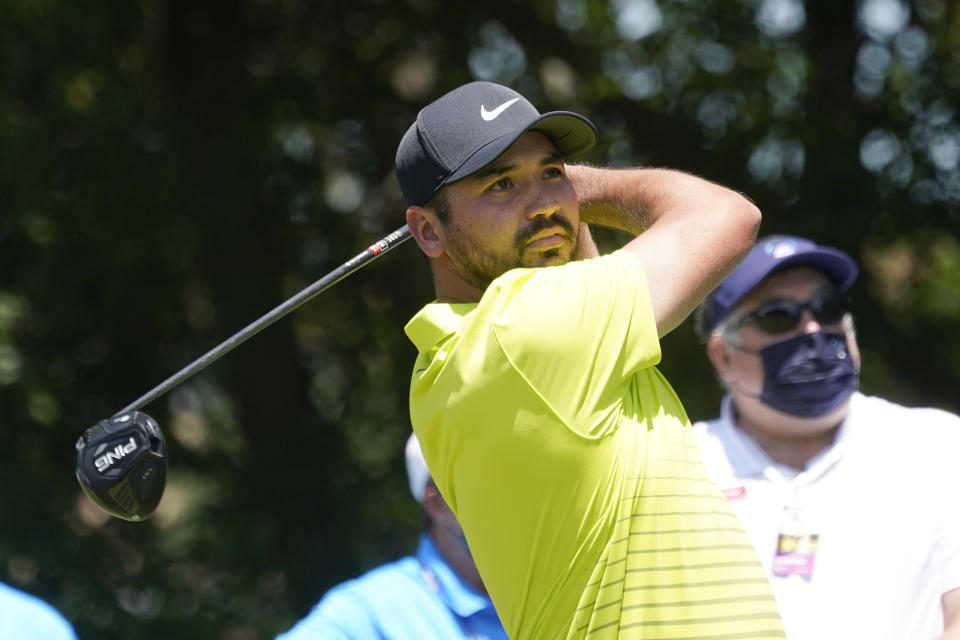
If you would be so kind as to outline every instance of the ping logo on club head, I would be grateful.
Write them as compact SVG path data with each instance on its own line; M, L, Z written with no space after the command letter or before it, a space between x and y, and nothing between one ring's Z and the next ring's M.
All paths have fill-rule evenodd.
M137 442L131 435L126 443L119 443L95 459L94 464L97 470L102 473L108 470L111 466L137 449Z

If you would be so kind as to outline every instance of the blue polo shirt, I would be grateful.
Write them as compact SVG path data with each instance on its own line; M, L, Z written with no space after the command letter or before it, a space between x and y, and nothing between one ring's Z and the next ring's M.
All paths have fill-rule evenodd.
M456 639L487 640L507 640L506 635L489 598L463 582L440 555L429 536L422 535L415 557L407 557L374 569L360 577L333 587L305 618L276 640L357 640L361 639L404 640Z
M0 582L0 638L42 640L76 640L75 632L65 618L52 606L40 599Z

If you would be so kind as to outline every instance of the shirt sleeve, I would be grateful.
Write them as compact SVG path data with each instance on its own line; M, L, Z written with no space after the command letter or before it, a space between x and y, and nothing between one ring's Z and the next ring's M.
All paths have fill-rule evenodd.
M659 339L645 275L637 259L624 250L606 256L555 267L512 271L496 281L480 304L500 304L493 325L495 335L509 362L541 396L563 422L577 428L584 436L600 436L616 424L616 414L625 395L624 386L635 382L633 374L657 364L660 358Z
M931 467L937 476L930 483L939 494L936 506L939 510L937 543L934 560L940 568L941 582L941 595L960 587L960 507L956 499L956 489L960 484L960 468L957 464L956 456L960 450L960 417L944 412L935 410L931 420L938 418L937 442L933 443L933 451L939 458Z
M35 638L45 640L76 640L77 636L72 626L62 614L52 605L42 599L4 584L0 581L0 638Z
M333 590L322 599L307 616L286 633L277 636L276 640L363 640L369 638L376 638L380 635L375 623L361 601L344 590Z

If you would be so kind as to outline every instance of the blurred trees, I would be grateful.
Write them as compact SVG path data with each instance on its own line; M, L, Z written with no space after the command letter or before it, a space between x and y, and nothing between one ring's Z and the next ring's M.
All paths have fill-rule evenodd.
M400 451L409 429L405 395L414 352L401 327L433 295L426 264L411 243L389 254L267 330L151 406L171 449L170 483L155 519L138 525L108 519L81 497L72 476L72 446L79 433L401 224L403 205L391 171L396 143L423 104L462 82L484 78L513 85L542 109L581 110L601 127L601 142L584 159L598 164L671 166L703 175L749 194L766 214L762 233L802 233L851 252L864 269L854 292L864 360L863 388L904 402L960 409L960 136L956 98L960 74L960 11L944 0L805 3L798 0L732 0L720 3L644 0L493 0L452 10L435 0L324 2L254 0L198 3L158 0L108 7L88 1L8 0L0 17L0 206L0 434L0 579L47 598L72 620L83 638L269 638L288 627L332 584L412 549L419 517L407 492ZM690 327L683 326L665 339L663 368L695 419L714 414L720 395Z

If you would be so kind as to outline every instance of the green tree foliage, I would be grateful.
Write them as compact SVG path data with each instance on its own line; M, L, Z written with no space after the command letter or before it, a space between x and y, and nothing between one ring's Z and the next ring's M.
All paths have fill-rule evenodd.
M433 294L426 263L411 243L384 256L146 408L167 433L171 462L169 485L155 518L139 525L109 519L82 497L72 476L72 446L80 433L402 223L403 204L391 171L396 143L423 104L464 81L486 79L507 83L528 94L541 109L568 108L588 114L602 128L600 143L584 159L597 164L671 166L705 176L749 194L765 213L763 231L804 234L851 252L864 268L854 292L864 360L863 389L902 401L956 409L960 364L960 137L956 98L960 74L960 11L946 0L865 0L861 2L620 0L493 0L457 8L432 0L178 2L151 0L108 7L85 0L7 0L0 16L0 420L0 579L48 599L72 620L83 638L269 638L290 626L330 585L412 550L420 519L406 488L400 453L408 431L407 382L415 353L401 326ZM695 419L715 414L720 393L689 325L665 338L663 368ZM621 239L608 232L600 237L609 248Z

